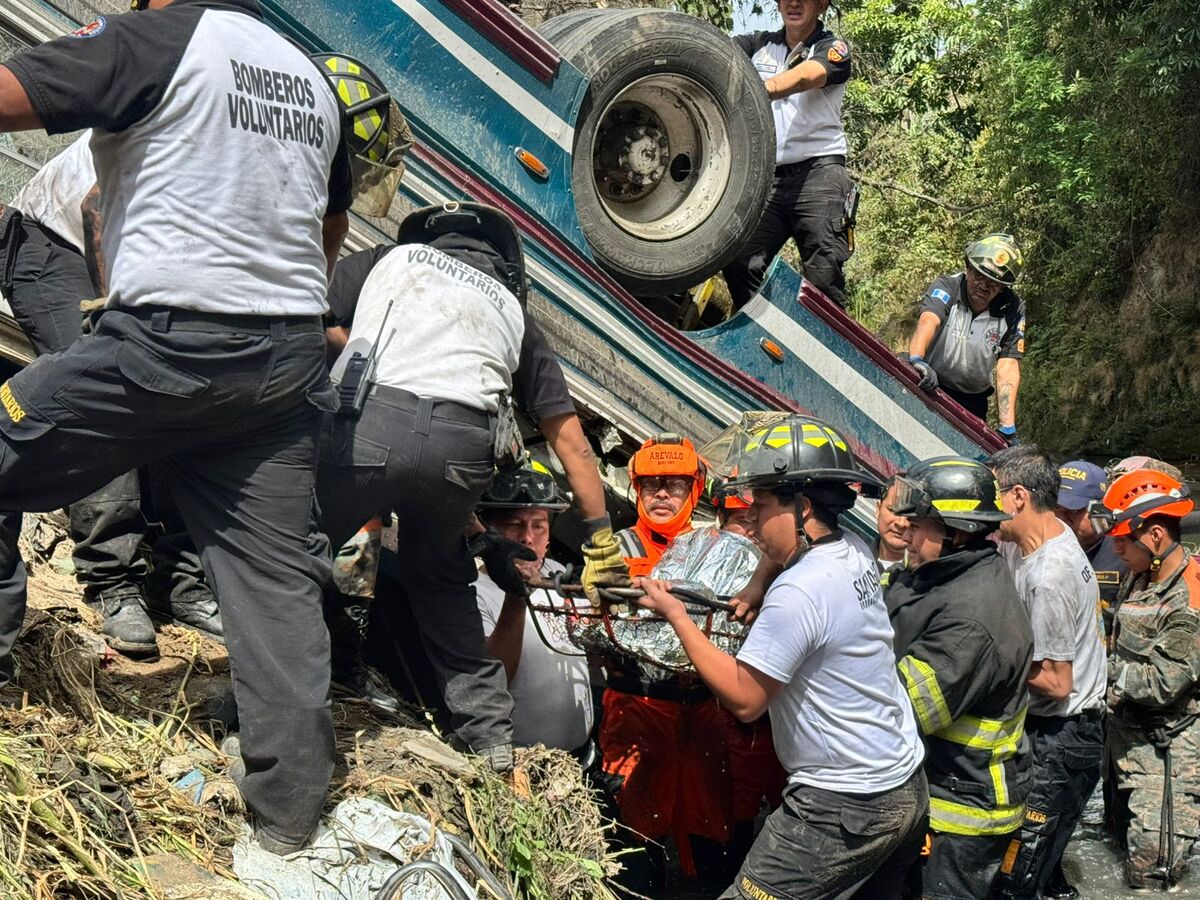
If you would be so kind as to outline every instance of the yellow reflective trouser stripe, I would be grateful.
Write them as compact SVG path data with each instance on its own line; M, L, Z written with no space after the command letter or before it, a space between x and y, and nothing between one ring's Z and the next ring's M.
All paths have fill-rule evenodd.
M913 705L922 733L927 734L937 733L951 724L952 718L933 668L923 661L913 656L905 656L897 663L900 673L905 682L907 692Z
M972 807L937 798L930 798L930 825L933 830L958 834L969 835L1004 834L1014 830L1023 822L1025 804L1005 805L991 810Z

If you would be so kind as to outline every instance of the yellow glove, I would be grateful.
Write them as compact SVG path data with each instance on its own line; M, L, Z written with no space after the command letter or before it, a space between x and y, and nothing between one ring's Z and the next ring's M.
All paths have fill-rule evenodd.
M603 604L598 592L598 588L628 587L632 585L628 567L610 525L596 530L581 549L585 564L581 579L584 590L590 602L598 608Z

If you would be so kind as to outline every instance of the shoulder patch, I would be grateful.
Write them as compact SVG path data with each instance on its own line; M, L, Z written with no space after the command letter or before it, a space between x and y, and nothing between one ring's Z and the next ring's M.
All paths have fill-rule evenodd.
M848 45L844 41L839 39L832 44L827 52L827 57L831 62L838 63L843 61L848 58L850 53Z
M89 24L85 25L78 29L69 33L69 36L75 38L91 38L97 36L105 30L107 23L106 17L102 16Z
M951 299L949 293L943 289L939 288L934 288L929 291L929 296L939 301L945 305L949 304Z

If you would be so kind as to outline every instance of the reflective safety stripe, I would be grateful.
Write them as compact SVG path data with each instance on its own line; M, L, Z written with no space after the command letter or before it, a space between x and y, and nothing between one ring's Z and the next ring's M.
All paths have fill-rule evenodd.
M1015 751L1024 732L1024 725L1027 709L1022 709L1017 715L1007 720L996 720L964 715L946 727L937 732L937 737L969 747L997 751L1008 750Z
M1007 805L994 809L982 809L937 798L930 798L930 826L933 830L965 835L985 835L1009 833L1019 827L1024 817L1024 804Z
M899 671L905 682L907 692L913 705L922 732L926 734L935 734L952 724L952 717L945 701L935 672L929 664L913 656L905 656L898 663Z
M1024 733L1024 723L1027 709L1022 709L1017 715L1007 720L997 720L965 715L937 733L936 737L975 749L990 750L992 754L988 769L998 806L1003 807L1008 804L1010 798L1006 782L1005 761L1015 756Z

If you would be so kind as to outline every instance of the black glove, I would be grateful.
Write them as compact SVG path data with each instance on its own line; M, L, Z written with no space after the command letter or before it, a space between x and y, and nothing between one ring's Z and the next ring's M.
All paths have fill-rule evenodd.
M537 555L532 549L489 530L473 538L468 542L468 546L473 555L482 560L489 576L506 594L529 595L529 587L522 577L515 564L518 559L533 562L537 562Z
M921 377L920 381L918 386L923 390L928 391L934 391L938 386L938 377L936 372L928 362L921 356L914 355L909 358L910 363Z
M1016 424L1009 426L999 426L997 430L1000 435L1004 438L1008 446L1014 446L1021 443L1017 432Z

